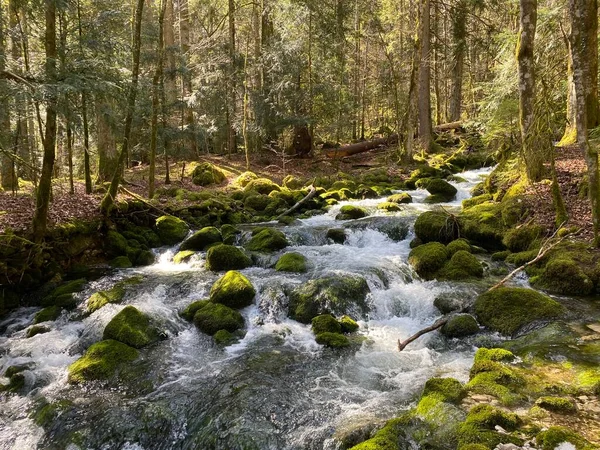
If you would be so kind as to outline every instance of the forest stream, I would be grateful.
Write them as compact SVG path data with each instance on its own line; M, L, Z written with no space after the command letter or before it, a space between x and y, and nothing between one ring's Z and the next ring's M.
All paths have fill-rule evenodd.
M283 274L271 268L279 254L263 257L258 265L242 271L257 289L254 304L241 311L246 321L246 334L239 342L224 348L179 316L179 312L194 300L207 297L212 284L220 275L204 269L204 252L185 264L172 263L177 247L157 249L157 263L144 268L124 269L90 282L80 296L80 306L49 324L52 331L26 339L26 330L39 308L20 308L0 323L0 374L13 365L28 365L24 372L27 395L5 396L0 409L0 449L60 448L85 449L336 449L341 435L370 424L379 424L409 408L429 377L446 376L467 382L478 340L491 338L489 333L456 341L432 332L413 343L404 352L398 352L396 343L432 323L441 315L432 304L437 295L448 291L464 297L475 296L484 286L452 282L421 281L407 263L414 219L422 212L436 206L423 203L427 191L412 191L414 202L396 213L388 214L376 209L379 199L342 202L327 213L280 227L292 245L287 248L306 256L310 265L307 274ZM287 289L327 275L357 274L368 281L371 311L367 317L358 317L360 329L353 346L348 349L328 349L317 344L309 326L287 318ZM167 338L141 351L128 376L119 386L98 384L70 385L67 381L67 368L93 343L101 339L104 326L126 305L133 305L160 322ZM95 292L134 275L141 275L144 281L130 287L122 305L109 304L88 316L84 314L86 299ZM452 183L459 190L455 200L443 206L450 210L459 208L462 200L469 198L471 188L490 172L488 168L461 173L466 182ZM369 210L368 218L339 222L334 218L344 204L357 204ZM35 413L42 403L58 403L69 405L41 428ZM335 226L347 228L348 239L344 245L330 243L325 232Z

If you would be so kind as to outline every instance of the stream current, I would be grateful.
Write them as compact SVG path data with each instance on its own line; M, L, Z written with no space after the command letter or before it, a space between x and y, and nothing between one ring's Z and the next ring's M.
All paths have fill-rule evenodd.
M338 449L341 435L368 424L381 423L409 408L428 378L435 376L453 377L466 382L475 349L472 340L449 340L434 332L424 336L399 353L397 343L432 323L440 314L432 304L437 295L446 292L462 292L466 296L476 292L469 284L419 280L407 263L413 223L420 213L436 206L423 203L427 191L410 191L414 201L399 212L390 214L376 210L382 199L342 202L327 213L280 228L292 243L286 250L260 260L260 266L242 270L258 291L253 305L242 310L248 331L239 342L223 349L177 314L194 300L208 297L210 287L220 275L205 270L203 253L185 265L171 262L176 248L157 248L157 262L149 267L121 270L89 283L80 295L80 307L47 324L52 331L26 339L26 330L39 308L20 308L0 322L0 375L13 365L27 364L24 395L4 394L0 399L0 449L119 449L126 450L179 449L233 450ZM286 287L300 285L311 279L340 274L360 275L368 281L371 313L359 322L363 343L348 350L331 350L317 344L309 326L287 319ZM67 384L67 368L93 343L101 340L104 327L125 305L133 305L159 321L169 338L141 351L129 377L121 385L89 383L79 387ZM143 283L129 287L123 304L109 304L84 318L85 300L93 293L134 275L143 275ZM280 255L293 250L306 256L310 265L307 274L283 274L270 268ZM456 209L491 168L461 173L466 182L453 183L458 190L457 198L443 207ZM345 203L367 208L370 217L355 221L335 221L335 216ZM41 427L34 413L44 402L69 404ZM346 227L348 238L344 245L333 244L324 237L328 228ZM408 228L407 237L400 241L390 240L388 229Z

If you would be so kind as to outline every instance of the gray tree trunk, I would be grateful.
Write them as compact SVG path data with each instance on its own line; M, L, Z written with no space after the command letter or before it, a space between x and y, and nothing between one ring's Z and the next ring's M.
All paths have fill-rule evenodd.
M431 93L430 95L431 79L430 50L430 42L431 38L430 27L430 0L421 0L420 6L419 29L420 53L418 76L418 106L419 140L422 148L427 152L431 150L432 142Z

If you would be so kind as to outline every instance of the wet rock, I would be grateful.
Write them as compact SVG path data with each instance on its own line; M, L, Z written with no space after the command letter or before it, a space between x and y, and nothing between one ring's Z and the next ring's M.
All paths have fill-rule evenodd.
M358 323L349 316L348 315L344 315L340 318L339 322L341 326L341 329L342 333L352 333L356 332L359 328L359 327Z
M347 238L345 230L340 228L335 228L327 230L326 238L330 239L335 243L340 244L344 244Z
M418 275L426 279L432 278L445 264L448 258L448 252L445 246L438 242L429 242L429 243L421 245L410 251L408 261L415 270Z
M93 380L105 380L111 378L117 371L121 369L128 363L137 359L139 354L137 350L123 343L113 340L103 340L91 346L82 357L69 366L68 370L69 374L68 379L70 383L80 383Z
M195 314L198 311L209 303L209 299L204 299L206 300L201 300L195 301L188 305L184 310L179 313L185 320L192 321Z
M197 251L204 251L210 246L222 242L221 232L216 227L205 227L195 233L181 244L179 250L182 251L188 250Z
M413 200L411 195L407 193L398 193L400 194L395 194L390 196L387 198L387 202L397 203L398 204L407 204L412 203Z
M33 324L37 324L49 321L53 321L57 319L61 314L62 308L58 306L52 306L45 308L38 312L34 317Z
M261 252L271 252L283 249L289 245L288 240L282 232L272 228L264 227L259 229L257 233L253 233L253 235L249 242L245 246L247 250Z
M467 251L463 250L460 250L453 254L450 260L442 270L441 275L443 278L451 280L462 280L472 278L483 278L483 266L476 257Z
M391 202L384 202L377 205L377 209L389 212L397 212L402 210L402 208L399 204Z
M324 333L317 334L315 339L317 343L326 347L333 348L344 348L350 346L350 342L347 337L342 334L338 333L326 332L322 332Z
M326 332L335 333L341 333L342 329L340 324L332 315L328 314L324 314L313 318L312 321L312 332L316 335Z
M228 271L225 275L215 282L210 291L210 302L219 303L229 307L239 309L251 305L254 299L256 292L250 281L243 275L236 271Z
M204 306L197 310L193 319L195 325L203 332L210 335L214 335L221 330L225 330L229 332L233 332L244 327L244 320L242 316L238 311L221 304L209 302Z
M252 265L251 259L240 249L234 246L228 245L220 244L210 248L207 253L206 260L206 268L212 271L237 270L246 268Z
M26 337L29 338L33 337L39 334L40 334L46 333L52 330L49 327L40 325L36 325L32 326L27 330Z
M284 272L303 273L307 271L307 261L305 256L298 253L293 252L291 253L287 253L281 256L277 262L275 268L278 271Z
M195 252L191 250L187 250L183 251L179 251L173 258L173 263L175 264L179 264L188 262L195 254Z
M449 318L447 323L441 328L440 332L445 336L451 338L457 338L476 334L479 330L479 326L475 318L468 314L458 314Z
M367 216L368 214L364 208L352 205L345 205L340 209L340 213L336 216L336 220L353 220L362 218Z
M188 225L182 220L173 216L161 216L156 221L156 227L157 233L163 244L168 245L173 245L183 240L187 235L189 231Z
M104 330L103 339L118 341L135 348L142 348L159 340L160 336L159 332L156 327L152 324L148 316L132 306L127 306L116 315L107 325Z

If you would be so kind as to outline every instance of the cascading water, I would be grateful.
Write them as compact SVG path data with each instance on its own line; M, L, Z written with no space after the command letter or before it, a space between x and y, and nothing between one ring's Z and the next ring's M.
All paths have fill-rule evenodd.
M293 245L284 251L296 251L306 256L311 266L307 274L282 274L269 267L279 255L243 271L258 290L254 305L242 310L248 329L242 341L223 349L177 314L192 301L207 297L212 284L220 276L203 268L203 255L185 264L172 264L173 249L163 250L152 267L124 270L90 283L80 295L81 307L48 324L52 331L26 339L26 330L38 308L21 308L0 323L0 374L10 366L26 364L24 395L4 394L0 411L0 449L66 448L83 449L337 449L343 434L380 423L405 411L426 380L433 376L450 376L466 381L474 350L472 341L450 341L434 333L425 336L400 353L396 343L434 321L439 314L432 304L439 293L463 289L467 296L472 288L462 283L421 282L407 264L412 230L400 243L390 239L389 228L410 227L419 213L432 207L423 203L426 191L412 191L414 202L393 215L375 209L381 199L340 203L325 214L281 228ZM364 277L370 288L371 314L359 323L363 344L350 350L330 350L317 344L309 326L287 319L287 288L325 275L354 274ZM168 339L142 351L126 381L118 387L90 383L79 387L67 384L67 368L93 343L101 339L104 326L128 303L160 321ZM83 313L87 296L134 274L142 275L143 283L129 287L123 305L109 304L87 317ZM366 207L372 215L362 220L343 223L334 219L341 206L350 203ZM488 169L461 174L468 181L454 184L458 190L456 200L445 207L457 207ZM349 229L345 245L327 243L326 229L343 225ZM35 412L45 403L68 405L43 421Z

